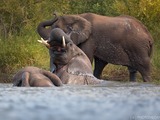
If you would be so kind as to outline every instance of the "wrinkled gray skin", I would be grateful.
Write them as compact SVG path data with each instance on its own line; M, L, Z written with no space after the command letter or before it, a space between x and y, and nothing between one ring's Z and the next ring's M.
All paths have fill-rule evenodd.
M58 17L50 21L45 21L39 24L37 30L40 36L45 39L49 39L49 34L53 28L61 28L65 33L69 34L74 43L81 48L84 52L89 58L91 62L95 59L95 66L94 75L98 78L100 78L101 73L104 67L109 63L119 65L127 66L129 70L130 74L130 81L136 81L136 72L139 71L143 78L143 81L150 81L151 79L150 72L151 74L151 68L150 57L152 52L153 42L152 37L145 26L139 21L132 17L128 16L109 17L95 14L91 13L83 13L85 14L73 15L66 15ZM50 26L49 29L45 28L46 26ZM51 68L55 66L52 63ZM53 61L51 58L51 64Z
M51 31L50 38L48 42L50 46L50 55L54 57L54 64L56 65L56 69L55 73L61 80L63 84L67 84L82 85L86 84L90 85L97 84L103 82L103 80L100 80L94 77L93 75L92 66L90 61L84 52L74 44L72 40L60 29L58 28L56 28ZM65 40L66 46L63 46L62 43L62 36L64 36Z
M13 80L13 86L24 87L47 87L58 86L62 86L62 83L59 77L56 75L50 72L36 67L29 66L27 67L26 67L20 70L14 75Z

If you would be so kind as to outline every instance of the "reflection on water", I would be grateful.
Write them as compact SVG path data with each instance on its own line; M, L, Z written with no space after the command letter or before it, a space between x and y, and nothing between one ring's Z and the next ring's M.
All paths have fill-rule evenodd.
M73 86L65 85L62 87L43 88L37 87L31 88L19 87L14 87L10 84L0 84L0 119L3 120L92 120L90 119L97 120L107 120L105 119L114 120L130 120L128 119L135 120L139 118L137 117L142 117L147 116L148 118L152 116L157 119L154 120L160 120L160 108L159 110L160 102L160 87L148 84L132 83L117 83L109 82L105 85L87 86L88 85L80 86Z

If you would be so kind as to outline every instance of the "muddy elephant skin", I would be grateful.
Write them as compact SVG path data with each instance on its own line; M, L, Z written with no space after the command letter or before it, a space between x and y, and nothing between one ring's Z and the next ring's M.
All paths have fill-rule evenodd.
M65 15L57 17L50 21L45 21L40 23L37 28L39 35L45 39L49 38L48 32L49 34L53 28L61 28L64 32L68 34L76 45L81 48L84 52L89 58L91 62L95 59L95 66L94 75L98 78L100 78L101 73L104 67L109 63L119 65L127 66L130 74L130 80L135 82L136 78L136 74L137 70L142 76L144 81L150 81L151 79L150 72L151 74L151 67L150 58L152 51L153 44L153 40L151 35L146 28L141 22L134 18L130 16L122 16L112 17L104 16L92 13L83 13L85 14L69 15ZM48 29L44 27L50 26Z
M58 86L62 86L62 83L59 77L56 75L46 70L41 69L36 67L29 66L24 68L23 68L16 73L13 78L13 86L24 87L47 87Z

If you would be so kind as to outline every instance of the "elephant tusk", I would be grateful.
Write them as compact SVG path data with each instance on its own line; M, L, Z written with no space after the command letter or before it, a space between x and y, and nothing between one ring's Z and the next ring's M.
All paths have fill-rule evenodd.
M48 48L50 48L50 45L46 42L48 42L48 40L44 40L42 37L40 41L39 39L38 42L44 45Z
M64 36L62 36L62 40L63 44L62 42L64 48L66 45Z

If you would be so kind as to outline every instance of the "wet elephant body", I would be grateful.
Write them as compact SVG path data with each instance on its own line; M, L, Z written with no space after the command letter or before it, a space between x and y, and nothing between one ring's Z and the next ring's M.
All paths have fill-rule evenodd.
M38 27L38 32L42 37L49 38L47 29L44 26L50 26L49 30L56 28L61 28L64 32L68 34L76 45L81 48L84 52L89 58L91 62L95 59L95 66L94 75L98 78L100 78L100 75L104 67L109 63L126 66L128 67L130 74L130 80L135 82L135 75L138 70L141 74L144 81L150 81L151 79L150 75L151 69L150 57L152 52L153 42L152 37L145 26L141 22L134 18L129 16L108 17L91 13L83 13L85 14L71 15L64 15L56 18L54 22L53 21L48 25L44 22L40 23Z
M77 84L75 85L92 84L97 84L102 82L104 80L100 80L94 77L93 75L92 66L90 61L86 55L80 48L75 45L68 35L62 30L58 28L56 28L51 31L51 32L49 40L47 42L49 45L50 55L53 56L54 56L54 63L56 66L55 74L61 79L64 84ZM63 36L64 38L64 42L66 43L63 43Z
M13 86L24 87L47 87L58 86L62 86L62 83L59 77L56 75L46 70L41 69L36 67L30 66L23 68L17 72L14 76L12 80L13 80Z

